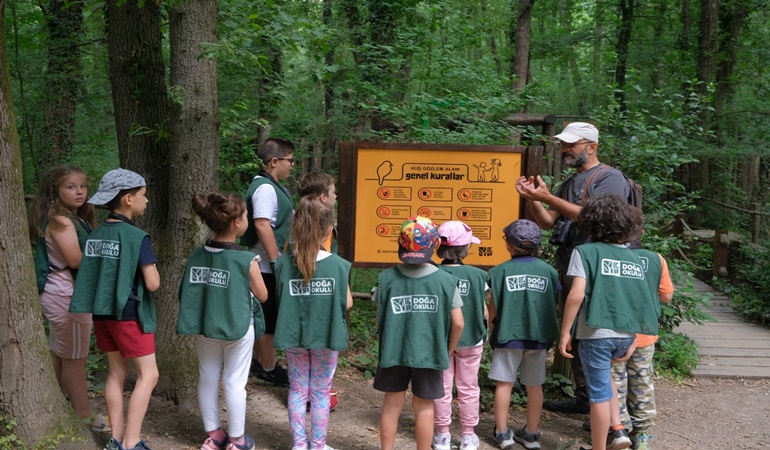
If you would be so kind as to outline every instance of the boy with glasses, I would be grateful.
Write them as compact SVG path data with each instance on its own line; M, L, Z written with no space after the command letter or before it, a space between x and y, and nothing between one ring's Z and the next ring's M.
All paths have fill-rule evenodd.
M274 272L274 263L281 254L287 240L294 212L294 205L289 191L278 182L288 178L294 165L294 145L288 140L277 138L270 138L260 145L256 154L264 167L253 180L247 191L246 199L249 221L247 232L241 237L241 244L248 247L250 251L260 256L260 270L268 290L268 300L262 304L265 321L265 333L255 341L254 360L251 371L257 378L277 385L288 386L288 374L285 369L276 363L276 354L273 342L278 310L275 291L276 283Z

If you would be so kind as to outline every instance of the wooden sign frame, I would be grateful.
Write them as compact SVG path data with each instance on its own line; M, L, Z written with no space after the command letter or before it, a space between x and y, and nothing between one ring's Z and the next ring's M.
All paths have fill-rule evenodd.
M338 200L338 232L339 254L357 267L386 268L398 263L398 229L406 218L424 212L439 225L447 220L464 220L482 241L481 245L474 245L466 262L486 269L509 259L502 238L502 228L516 219L525 217L525 206L515 189L515 181L522 175L533 176L541 173L544 147L421 144L359 142L341 142L339 146L340 170L337 184Z

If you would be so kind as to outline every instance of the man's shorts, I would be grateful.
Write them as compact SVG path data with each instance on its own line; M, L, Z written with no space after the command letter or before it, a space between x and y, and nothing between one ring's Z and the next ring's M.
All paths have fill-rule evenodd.
M81 359L88 356L92 326L92 315L88 313L69 313L69 306L72 298L44 292L39 295L44 314L49 323L49 350L60 358L65 359Z
M435 369L415 368L404 366L395 366L385 368L378 367L375 376L373 386L375 389L383 392L401 392L406 391L411 380L413 395L421 399L434 400L444 398L443 371Z
M144 333L139 324L138 320L128 320L124 321L114 320L98 320L94 322L94 327L96 336L97 348L105 353L119 351L122 358L132 358L150 355L155 353L155 346L154 333Z
M514 383L517 379L517 370L521 371L520 383L525 386L539 386L545 383L546 377L545 363L546 361L547 350L531 350L500 348L496 348L493 352L492 361L488 375L490 379L502 382L509 382Z
M586 380L587 394L591 403L600 403L609 401L613 396L612 383L614 383L611 372L612 359L623 357L633 342L634 338L602 338L598 339L581 339L578 348Z
M270 334L274 335L277 321L278 309L276 298L276 278L274 274L270 273L263 273L261 274L265 283L268 294L267 300L263 303L261 305L264 317L265 325L265 334Z

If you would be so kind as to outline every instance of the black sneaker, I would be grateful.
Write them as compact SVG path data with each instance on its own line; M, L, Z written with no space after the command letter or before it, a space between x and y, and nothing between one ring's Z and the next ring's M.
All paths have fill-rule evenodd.
M563 400L550 400L545 402L544 407L548 410L561 413L582 414L590 414L590 405L585 401L577 397L574 397Z
M277 364L274 369L268 372L263 370L261 373L257 373L256 376L259 379L276 385L283 386L288 386L289 384L288 373L285 368Z
M253 360L251 364L250 369L249 371L251 376L259 377L259 374L264 373L264 370L259 362L255 360Z
M540 433L531 433L527 431L525 427L523 427L514 431L513 438L527 449L541 449L541 438Z
M613 429L608 432L606 447L607 450L619 450L629 448L632 444L627 432L623 429L615 430L617 429Z

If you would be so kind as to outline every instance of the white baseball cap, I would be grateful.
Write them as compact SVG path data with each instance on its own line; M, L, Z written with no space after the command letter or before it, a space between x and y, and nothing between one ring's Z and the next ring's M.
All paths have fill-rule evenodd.
M574 122L567 125L562 132L553 137L567 143L575 143L582 139L585 139L597 143L599 142L599 133L597 128L592 124L581 122Z

